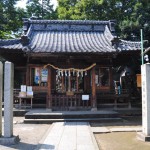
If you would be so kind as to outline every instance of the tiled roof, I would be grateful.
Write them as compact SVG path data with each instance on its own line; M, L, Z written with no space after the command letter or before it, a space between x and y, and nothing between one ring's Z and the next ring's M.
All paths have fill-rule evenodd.
M112 47L111 40L112 39L108 39L107 35L105 35L105 32L101 32L81 31L74 31L76 32L70 31L50 31L52 32L46 31L32 31L32 33L30 37L31 40L29 46L33 53L34 52L49 52L53 53L66 52L71 52L75 53L84 52L90 53L99 52L110 52L117 51ZM112 38L111 35L110 38Z
M141 49L141 42L135 42L129 41L121 40L118 46L118 50L121 51L133 50L137 50Z
M140 48L140 42L133 42L121 40L120 39L118 43L114 44L111 42L115 39L114 32L114 22L110 21L92 21L86 20L82 21L78 20L74 21L68 20L35 20L25 19L24 21L24 25L23 27L25 35L20 38L22 39L12 40L0 40L0 48L9 49L21 49L24 51L31 51L34 53L98 53L122 51L135 50L139 50Z
M8 40L0 40L0 48L7 49L15 49L13 50L17 49L21 50L23 47L21 43L21 40L19 39L12 39Z

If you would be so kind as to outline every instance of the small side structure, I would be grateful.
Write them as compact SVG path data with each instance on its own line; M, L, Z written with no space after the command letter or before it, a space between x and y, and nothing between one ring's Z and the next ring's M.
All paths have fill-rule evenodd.
M0 55L7 60L12 61L15 65L15 88L20 88L20 85L33 86L34 98L33 102L35 107L44 107L55 110L83 110L100 108L104 104L113 103L116 107L119 101L121 102L128 101L131 91L136 88L134 82L136 73L140 73L139 69L140 47L140 42L134 42L122 40L116 37L114 28L115 24L113 21L94 21L86 20L82 21L60 20L38 20L24 19L24 27L23 25L24 34L19 39L7 40L0 40ZM114 85L118 82L116 89ZM121 91L117 92L119 88Z

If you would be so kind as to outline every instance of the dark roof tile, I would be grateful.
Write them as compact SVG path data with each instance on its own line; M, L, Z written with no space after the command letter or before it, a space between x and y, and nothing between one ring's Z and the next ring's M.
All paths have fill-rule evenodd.
M26 52L27 51L31 51L34 53L93 53L116 52L117 50L122 51L135 50L139 50L140 48L140 42L132 42L123 40L119 40L119 44L118 42L115 46L111 43L115 37L112 33L113 31L114 33L114 22L108 21L98 21L82 20L84 21L78 20L26 20L24 21L24 25L25 33L24 38L20 39L10 40L0 40L0 48L7 49L21 49ZM24 44L26 45L22 46L23 42L22 40L24 40L27 39L28 41Z
M20 49L20 51L23 47L21 43L21 40L19 39L12 39L8 40L0 40L0 48L7 49Z

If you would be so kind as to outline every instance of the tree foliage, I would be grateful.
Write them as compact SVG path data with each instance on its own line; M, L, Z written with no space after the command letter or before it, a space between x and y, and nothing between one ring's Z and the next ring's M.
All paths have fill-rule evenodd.
M140 34L140 28L144 27L145 23L149 25L150 25L150 3L148 3L148 0L58 0L58 17L59 19L82 20L116 20L116 29L118 34L123 38L130 40L139 40ZM143 30L146 38L149 38L148 35L150 32L150 27L148 26Z
M7 38L11 36L12 32L19 34L19 29L22 28L22 18L27 18L34 17L38 19L58 19L81 20L116 20L116 29L118 34L123 38L130 40L140 40L140 29L143 28L144 34L144 39L150 40L150 4L148 0L58 0L58 6L56 10L53 9L53 5L51 4L51 0L28 0L27 4L26 9L16 8L15 5L18 0L1 0L0 3L0 38Z
M54 19L56 15L55 15L56 13L53 8L53 5L51 4L51 0L41 0L43 1L35 0L29 0L31 1L27 3L27 9L28 17L34 16L35 18L42 19Z
M56 19L56 11L53 10L53 5L51 5L51 0L45 0L41 1L44 3L40 3L39 0L29 0L28 5L27 3L26 9L16 7L16 3L20 0L1 0L0 3L0 37L1 39L6 38L14 38L20 36L21 32L22 34L21 28L22 30L22 18L29 18L34 16L35 17L39 19Z
M22 26L22 18L26 16L25 10L20 8L16 8L15 5L16 4L18 0L4 0L0 1L0 38L13 38L18 36L22 33L20 32L19 31L19 30Z

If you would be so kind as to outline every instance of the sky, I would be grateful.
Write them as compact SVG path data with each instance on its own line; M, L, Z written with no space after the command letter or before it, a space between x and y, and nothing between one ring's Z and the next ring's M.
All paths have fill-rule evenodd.
M25 8L27 0L22 0L18 1L18 2L16 6L18 7ZM57 5L57 0L51 0L51 3L54 4L54 9Z

